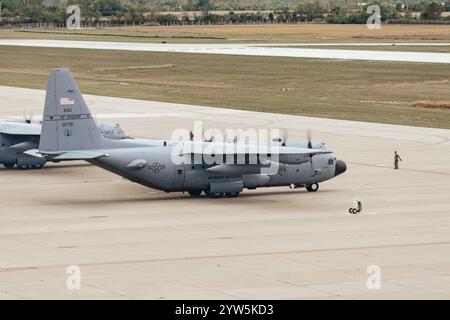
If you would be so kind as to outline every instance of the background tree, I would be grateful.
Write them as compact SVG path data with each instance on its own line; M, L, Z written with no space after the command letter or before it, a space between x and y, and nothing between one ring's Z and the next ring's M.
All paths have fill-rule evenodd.
M196 9L201 11L204 12L208 12L212 10L214 10L214 5L212 1L213 0L197 0L196 7Z
M427 20L437 20L441 18L441 14L443 10L442 6L439 4L435 2L433 2L424 8L421 14L421 18Z
M328 12L328 11L319 1L316 1L312 2L300 3L297 8L296 12L301 20L302 17L304 21L312 21L319 18L324 18L324 14Z
M97 0L93 1L93 6L97 12L98 10L102 16L111 16L117 14L118 12L122 12L122 8L121 4L119 0Z

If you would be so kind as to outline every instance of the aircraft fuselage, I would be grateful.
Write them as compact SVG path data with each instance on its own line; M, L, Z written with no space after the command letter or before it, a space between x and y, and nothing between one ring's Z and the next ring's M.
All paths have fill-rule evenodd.
M299 186L304 186L328 180L341 173L342 167L336 170L339 166L339 162L332 153L314 156L313 169L309 162L298 164L278 164L274 168L275 172L265 172L260 166L242 165L241 171L225 172L212 172L208 170L218 164L193 164L190 156L184 156L182 164L174 164L172 157L172 146L151 146L147 147L105 150L104 151L108 156L88 161L134 182L153 188L168 192L179 191L208 191L213 189L226 192L239 192L244 188L253 189L261 187L286 186L292 185Z

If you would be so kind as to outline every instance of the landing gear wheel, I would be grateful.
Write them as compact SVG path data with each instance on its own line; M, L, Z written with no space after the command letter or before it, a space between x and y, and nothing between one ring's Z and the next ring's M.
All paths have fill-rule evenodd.
M33 165L32 164L31 169L42 169L43 167L43 165Z
M26 170L30 168L30 166L24 165L20 166L18 166L18 169L22 170Z
M219 199L217 198L221 198L225 195L224 194L219 192L213 193L207 192L207 194L210 198Z
M233 198L235 198L239 196L240 192L232 192L230 193L226 193L226 197Z
M16 163L3 163L4 167L9 169L14 168L15 164Z
M203 190L192 190L187 192L189 193L191 197L199 197L201 195L202 191Z
M312 184L310 184L306 185L306 188L308 192L314 192L318 191L319 187L320 186L316 183Z

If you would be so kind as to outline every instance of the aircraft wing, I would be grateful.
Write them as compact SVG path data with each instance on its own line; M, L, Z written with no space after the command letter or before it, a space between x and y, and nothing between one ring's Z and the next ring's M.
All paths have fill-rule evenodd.
M37 124L20 123L16 122L4 121L0 121L0 134L14 135L19 136L40 136L41 130L41 126Z
M248 156L257 156L268 161L274 161L286 164L300 164L308 161L312 156L320 154L329 154L333 152L326 149L312 149L306 148L284 147L272 145L260 144L261 145L253 144L219 144L211 143L193 142L191 143L185 143L181 146L182 150L181 154L198 154L204 157L219 157L237 155L237 157L241 156L241 158Z

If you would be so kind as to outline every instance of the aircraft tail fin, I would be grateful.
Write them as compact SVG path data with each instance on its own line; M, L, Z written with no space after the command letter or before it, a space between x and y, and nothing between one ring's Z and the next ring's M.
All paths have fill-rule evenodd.
M53 69L49 77L47 89L42 127L39 150L44 153L54 153L75 150L101 149L104 144L104 137L101 135L93 117L85 102L77 85L72 75L68 69Z

